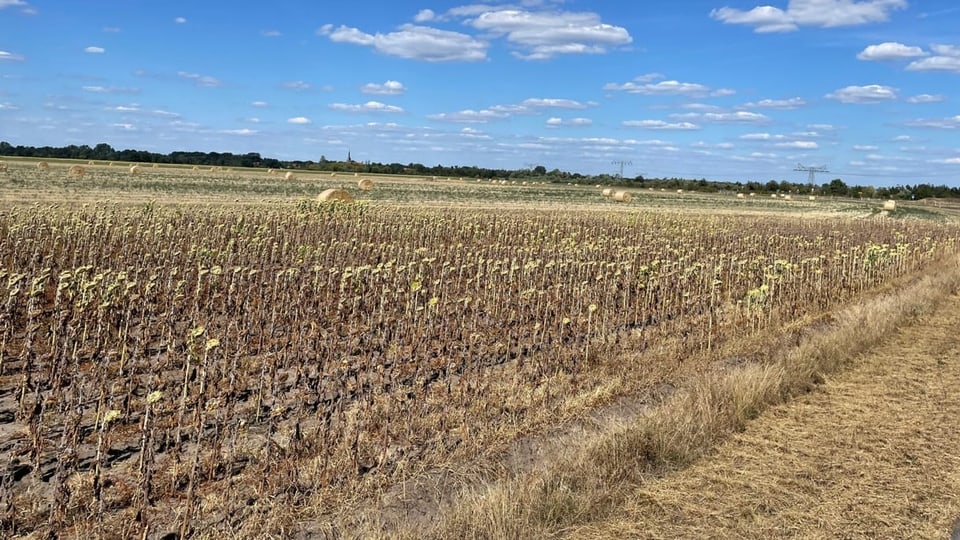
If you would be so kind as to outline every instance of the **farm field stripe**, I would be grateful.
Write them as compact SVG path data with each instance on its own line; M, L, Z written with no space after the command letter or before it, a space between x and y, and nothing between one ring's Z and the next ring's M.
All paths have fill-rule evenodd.
M893 339L855 360L855 367L828 380L822 387L789 403L774 407L720 447L715 455L688 468L637 489L622 508L608 522L567 531L570 538L763 538L786 537L813 538L947 538L960 514L960 436L955 424L960 412L960 307L960 296L953 295L940 309L900 332Z

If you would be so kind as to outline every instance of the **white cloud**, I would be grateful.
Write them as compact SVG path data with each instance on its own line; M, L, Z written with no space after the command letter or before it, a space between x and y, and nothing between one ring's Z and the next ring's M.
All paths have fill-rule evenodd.
M551 117L546 120L546 125L549 127L559 127L563 126L578 127L590 126L593 122L591 118L577 117L578 118L565 119L558 117Z
M330 109L348 112L363 113L400 113L404 112L402 108L397 106L389 105L376 101L369 101L365 103L357 105L353 104L335 103L329 105Z
M960 157L955 157L953 158L948 158L936 160L933 160L933 163L945 164L950 165L960 165Z
M418 14L414 17L414 21L420 23L432 21L436 18L436 14L432 10L428 9L423 9L417 13Z
M120 105L112 107L107 107L105 110L109 111L144 116L148 116L162 118L178 118L182 115L178 113L167 111L160 109L151 109L153 110L143 109L137 102L125 105Z
M901 142L910 141L912 140L912 137L908 135L898 135L900 136L896 136L893 140L897 142Z
M632 81L621 84L611 83L604 85L603 90L622 91L633 94L650 95L672 95L703 96L708 94L710 89L707 86L695 83L684 83L674 80L668 80L655 83L638 84Z
M245 136L250 136L259 132L257 130L253 130L246 128L240 129L229 129L221 130L220 133L232 135Z
M6 51L0 50L0 62L7 61L21 61L25 60L23 56Z
M878 61L897 60L927 56L928 53L924 52L920 47L910 46L897 42L886 42L876 45L871 45L867 47L857 55L857 59L868 61Z
M129 123L115 123L110 126L126 131L137 131L136 125Z
M441 113L428 115L427 118L434 120L461 123L486 123L490 121L507 118L510 116L508 113L494 110L488 109L477 110L467 109L451 113Z
M258 108L264 108L269 106L268 102L262 101L255 101L251 103L251 106Z
M0 103L0 111L6 110L9 111L15 111L20 110L19 107L11 103L7 102L5 103Z
M803 99L799 97L793 97L795 98L783 99L766 99L754 102L744 104L742 107L747 108L762 108L784 110L793 110L804 106L808 103Z
M521 106L535 108L553 108L576 109L585 109L587 106L577 101L568 99L542 98L531 98L524 100L521 104Z
M260 34L265 37L279 37L283 35L280 31L273 29L272 29L261 30Z
M292 117L287 120L287 123L298 125L307 125L311 123L310 119L305 117Z
M897 99L897 91L893 87L878 85L867 85L865 86L848 86L826 95L827 98L850 104L872 104Z
M101 47L95 46L89 46L84 49L84 53L85 52L89 54L103 54L105 51L105 49Z
M960 115L941 119L923 119L911 121L905 124L911 127L916 127L951 130L960 128ZM901 141L910 140L908 136L900 136L894 140Z
M664 130L695 130L700 129L698 125L688 122L669 123L661 120L631 120L621 123L626 127L635 127L647 129Z
M93 85L95 86L83 86L82 90L93 93L118 94L127 94L134 95L140 93L140 89L129 87L111 87L99 86Z
M185 24L187 21L187 19L181 16L182 17L176 17L174 20L175 23L180 24Z
M209 88L213 88L222 86L222 82L214 77L201 75L199 74L181 71L177 73L178 77L193 81L197 86Z
M921 95L912 96L906 99L905 101L912 104L916 104L937 103L945 101L946 97L942 95L920 94Z
M724 7L711 11L710 17L726 24L739 24L751 26L759 33L786 32L796 31L802 26L812 26L824 28L847 26L854 26L887 21L893 11L908 8L908 0L788 0L786 9L768 5L758 6L746 11L729 7Z
M383 95L400 95L404 93L406 89L402 83L394 80L388 80L382 84L372 83L366 84L360 88L361 92L366 94Z
M405 24L400 27L398 31L385 34L369 34L354 28L342 26L333 30L332 25L324 25L316 32L320 35L328 37L331 41L372 47L380 53L403 58L433 62L474 62L486 59L487 44L466 34L423 26Z
M280 86L281 88L290 90L299 91L304 91L308 90L312 88L311 84L303 81L297 80L299 81L289 81L281 83Z
M776 135L768 133L762 132L764 133L751 133L742 135L739 137L741 140L756 141L763 141L776 140L786 138L782 135Z
M808 150L817 149L818 145L815 141L790 141L786 142L775 143L774 146L780 148L799 149Z
M947 72L960 73L960 47L949 45L934 45L930 47L935 55L911 62L906 69L909 71L942 71Z
M713 123L738 123L745 124L770 122L770 118L763 114L746 111L737 111L735 112L708 112L704 113L694 112L670 115L673 118L691 120L696 120Z
M852 147L854 150L861 151L875 151L879 149L879 147L874 145L855 145Z
M465 23L477 29L505 39L520 50L513 53L515 57L528 60L545 60L561 54L603 54L613 47L629 45L633 40L626 28L603 23L599 15L588 12L532 11L521 9L488 7L484 9Z

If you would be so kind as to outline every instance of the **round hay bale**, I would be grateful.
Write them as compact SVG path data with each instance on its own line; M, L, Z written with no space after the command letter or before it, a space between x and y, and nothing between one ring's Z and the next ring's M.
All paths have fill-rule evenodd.
M354 175L354 177L359 177L359 173L355 172Z
M631 201L631 196L629 192L625 191L617 191L613 193L611 198L615 201L619 202L623 202L625 203Z
M196 171L200 170L199 169L199 166L195 166L197 165L193 166L191 170Z
M45 171L49 170L49 165L46 161L41 161L36 164L37 169L41 171Z
M786 200L792 200L792 196L788 194L783 197L785 201Z
M808 197L810 201L815 201L816 199L816 197L812 195Z
M364 191L369 191L374 189L374 183L371 179L367 178L362 178L358 183L358 188Z
M0 172L2 172L4 173L8 171L8 167L6 163L2 162L0 162Z
M337 175L337 173L336 172L332 172L330 176L332 177L336 177Z
M140 173L140 167L137 165L131 165L129 169L130 174L136 175Z
M319 194L318 199L321 202L337 201L346 202L352 202L354 197L346 190L336 188L332 188L324 191Z
M286 180L291 180L295 179L295 176L293 172L291 171L289 171L285 173L284 178Z
M273 175L274 173L274 171L271 167L267 172L268 175Z
M89 160L87 164L88 166L92 166L96 164L95 163L93 160Z
M68 172L68 176L74 178L82 178L85 174L85 170L82 166L78 165L74 165L69 168Z
M602 192L602 196L604 197L608 197L612 196L614 192L614 188L604 188Z
M892 212L896 210L897 206L897 204L895 200L888 200L883 203L883 210L888 212Z
M746 197L747 196L743 193L737 193L736 196L739 199L745 199Z
M683 192L683 190L682 189L678 189L677 192L678 194L682 194Z

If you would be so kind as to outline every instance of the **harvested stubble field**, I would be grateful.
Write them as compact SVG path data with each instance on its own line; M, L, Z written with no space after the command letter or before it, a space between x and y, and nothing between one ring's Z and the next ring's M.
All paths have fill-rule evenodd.
M593 188L539 186L508 208L476 208L496 204L499 187L467 182L377 182L378 201L323 205L303 198L343 181L334 177L273 178L260 171L146 170L130 179L126 167L93 167L81 178L67 179L67 166L54 163L47 172L18 163L10 170L0 222L0 283L6 286L0 317L0 461L7 462L0 487L0 531L7 536L152 537L170 533L200 537L368 534L400 534L404 525L379 521L367 511L413 478L466 463L492 463L519 438L533 436L623 398L664 399L719 362L747 363L765 357L755 348L787 329L787 339L830 321L830 313L957 256L956 226L919 220L827 218L793 214L671 211L605 202ZM39 192L58 204L22 204ZM436 208L410 205L424 192ZM121 203L62 203L94 197ZM590 212L557 212L565 204ZM391 201L389 188L406 194Z

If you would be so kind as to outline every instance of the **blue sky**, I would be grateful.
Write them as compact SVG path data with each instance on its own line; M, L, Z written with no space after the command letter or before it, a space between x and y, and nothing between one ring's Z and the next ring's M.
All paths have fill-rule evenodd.
M953 0L699 0L610 2L544 0L475 4L434 0L357 2L138 1L0 0L0 139L27 146L108 143L119 149L255 152L283 159L344 159L350 150L354 160L515 168L535 165L586 173L618 172L612 161L627 160L625 176L689 177L729 180L807 179L796 164L828 166L830 173L817 181L840 177L853 184L960 183L960 6Z

